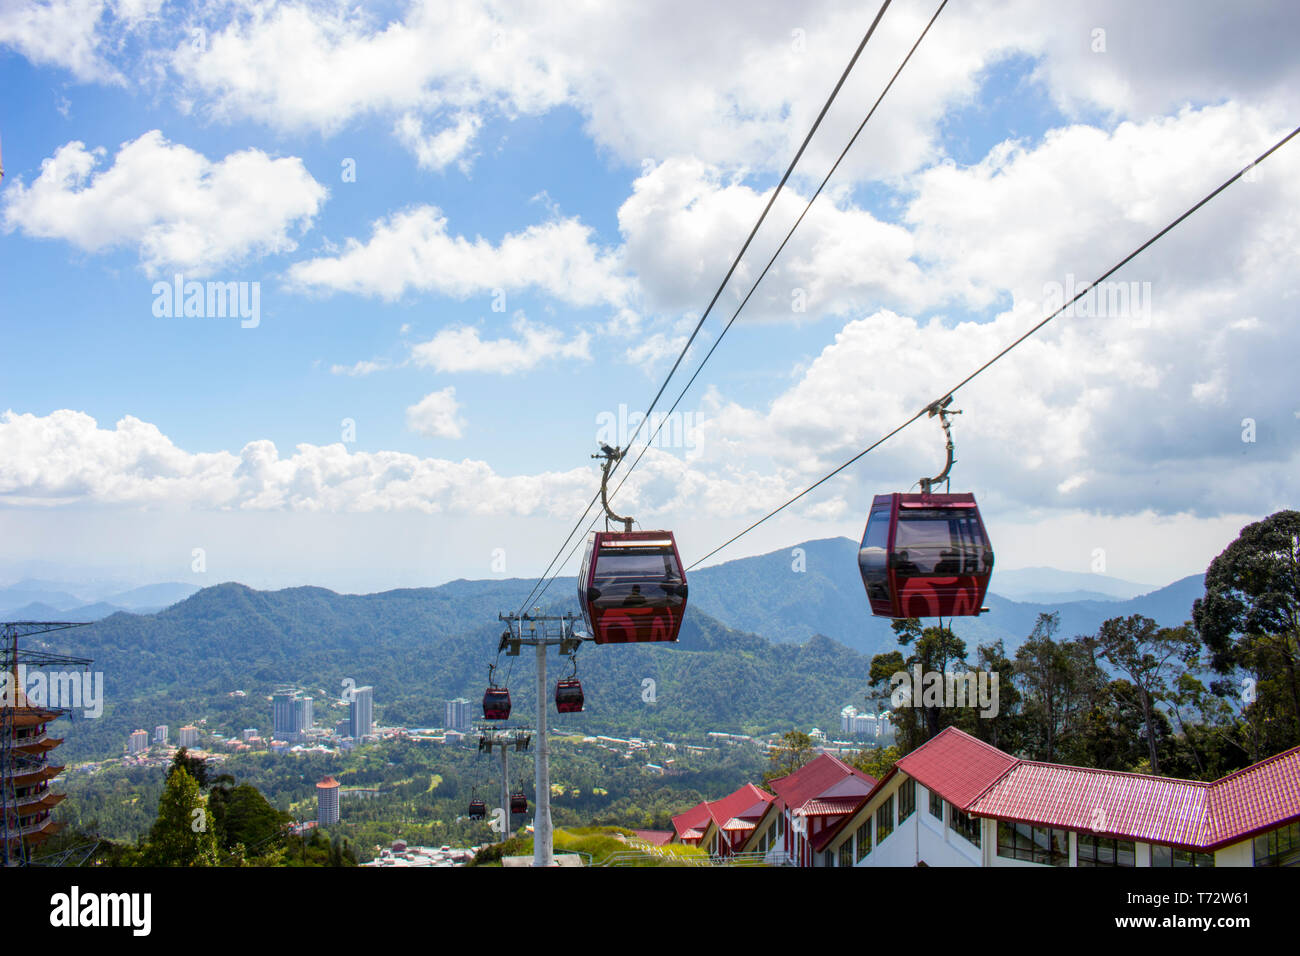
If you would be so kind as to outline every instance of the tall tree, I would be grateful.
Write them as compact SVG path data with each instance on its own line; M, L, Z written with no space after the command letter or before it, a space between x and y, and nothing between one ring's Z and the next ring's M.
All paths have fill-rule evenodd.
M791 774L809 762L815 756L811 737L804 732L793 730L783 734L781 746L773 750L770 756L770 766L763 778L763 784L767 785L770 781Z
M1286 717L1286 727L1266 730L1267 747L1273 752L1300 744L1300 532L1300 512L1286 510L1243 528L1238 538L1213 560L1205 576L1206 595L1193 603L1193 623L1211 654L1211 665L1222 675L1240 667L1253 674L1248 703L1258 698L1263 711L1277 706L1265 696L1275 697Z
M145 849L143 863L148 866L176 867L217 865L217 847L215 830L198 783L185 769L178 767L171 772L159 803L158 815L151 829Z
M901 646L911 648L913 653L904 661L909 667L919 665L923 674L943 674L953 666L966 671L966 645L949 627L938 625L923 628L918 618L895 619L891 626ZM913 687L914 707L917 699L922 701L919 711L924 721L924 741L931 739L943 729L957 720L957 714L948 712L944 707L923 704L920 687Z
M1175 676L1179 662L1193 660L1200 645L1189 627L1159 628L1155 620L1139 615L1133 615L1126 618L1111 618L1101 625L1096 640L1097 653L1128 677L1136 691L1142 711L1152 773L1159 773L1159 756L1156 744L1156 704L1169 694L1169 679Z

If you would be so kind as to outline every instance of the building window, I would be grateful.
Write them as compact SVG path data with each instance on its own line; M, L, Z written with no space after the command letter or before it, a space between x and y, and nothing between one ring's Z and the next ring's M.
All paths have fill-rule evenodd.
M934 790L929 790L929 803L930 813L941 822L944 820L944 800Z
M826 850L824 855L825 859L825 866L829 867L833 867L836 865L834 852L830 850Z
M876 811L876 837L877 843L882 843L890 834L894 826L894 798L892 794Z
M1275 829L1254 838L1254 867L1289 867L1300 866L1300 822L1295 822Z
M1099 836L1094 834L1079 832L1077 836L1078 844L1078 867L1135 867L1135 842L1131 841Z
M839 866L844 867L852 867L854 864L852 839L848 839L839 847Z
M980 829L981 829L980 819L963 812L952 806L950 815L949 824L953 831L978 847L981 845Z
M909 777L900 787L898 793L899 798L898 817L899 824L914 812L916 803L916 796L915 781Z
M1215 867L1214 854L1156 844L1152 844L1151 849L1151 867Z
M856 835L856 850L857 860L860 861L870 853L872 848L872 839L871 820L869 818L857 828Z
M1068 831L1064 829L1037 827L1026 824L999 820L997 824L997 854L1001 857L1054 866L1069 866L1069 844Z

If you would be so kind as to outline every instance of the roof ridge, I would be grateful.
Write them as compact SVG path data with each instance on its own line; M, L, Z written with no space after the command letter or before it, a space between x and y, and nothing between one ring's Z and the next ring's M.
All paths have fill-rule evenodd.
M1289 757L1300 752L1300 745L1270 756L1253 764L1246 766L1214 780L1206 783L1207 786L1212 787L1222 784L1235 777L1257 770L1274 761Z
M1040 766L1091 773L1128 777L1147 780L1160 780L1183 784L1190 784L1208 788L1219 781L1203 781L1186 778L1175 777L1158 774L1146 774L1134 771L1115 770L1106 768L1093 768L1070 764L1016 758L1018 765L1035 766Z

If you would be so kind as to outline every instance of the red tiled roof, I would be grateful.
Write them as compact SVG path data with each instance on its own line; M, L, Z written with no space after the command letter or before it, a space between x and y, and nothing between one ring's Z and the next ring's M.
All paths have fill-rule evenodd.
M736 817L753 817L755 820L775 797L752 784L746 783L740 788L724 798L706 804L710 816L719 827L725 829L725 822Z
M1214 845L1229 843L1262 830L1269 829L1300 815L1300 746L1214 781L1210 786L1208 825L1211 840Z
M865 785L861 790L864 794L875 786L875 780L831 754L823 753L790 775L772 780L770 786L787 807L798 808L834 789L839 793L843 790ZM852 779L857 783L846 783Z
M896 762L898 768L964 811L983 793L1019 762L1017 759L951 726Z
M867 798L865 789L861 795L824 798L815 798L806 803L802 809L805 816L824 816L855 812Z
M1019 760L950 726L924 745L899 760L895 766L961 809L982 816L1098 833L1142 841L1214 850L1300 817L1300 746L1209 783L1198 781Z
M703 802L672 818L672 826L679 839L688 839L688 831L698 830L706 824L710 817L707 802ZM697 833L691 838L698 839L703 833Z
M636 838L655 846L662 846L670 843L674 835L674 831L638 830L634 831Z
M974 814L1035 824L1124 837L1147 842L1202 846L1208 841L1206 805L1209 783L1026 761L1019 762L969 807Z

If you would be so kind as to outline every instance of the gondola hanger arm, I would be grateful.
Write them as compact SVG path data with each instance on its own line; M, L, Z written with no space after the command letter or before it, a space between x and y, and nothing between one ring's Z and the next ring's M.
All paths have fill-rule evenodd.
M939 417L946 437L946 463L942 472L933 478L921 478L919 482L923 494L929 495L933 486L948 482L950 470L955 462L954 455L954 444L948 419L952 415L961 414L962 410L952 410L948 407L953 402L953 395L949 394L943 398L934 402L927 409L928 417Z
M625 532L631 532L633 521L632 517L623 517L616 514L608 504L608 484L610 469L623 458L627 450L601 443L601 454L590 456L594 459L602 459L601 502L607 516L607 520L623 523Z

